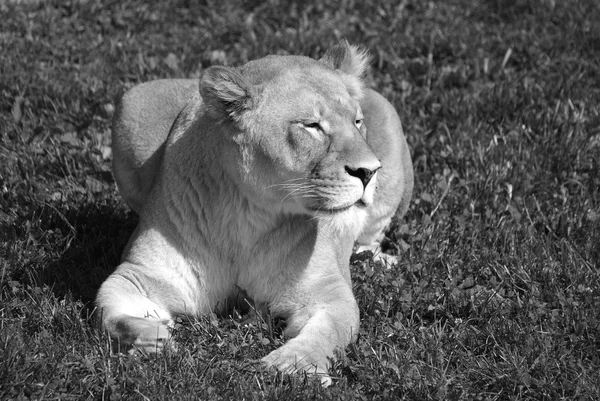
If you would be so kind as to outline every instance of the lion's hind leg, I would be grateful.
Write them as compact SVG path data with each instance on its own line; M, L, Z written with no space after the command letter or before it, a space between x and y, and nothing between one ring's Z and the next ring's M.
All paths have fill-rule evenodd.
M136 349L147 353L151 353L163 350L170 342L172 329L174 325L171 313L156 300L152 300L135 285L133 281L115 273L104 282L99 291L96 303L102 328L106 331L116 343L120 349Z
M364 252L370 252L372 257L375 262L380 262L384 267L389 268L398 263L398 257L384 253L381 248L381 240L383 239L385 231L390 224L393 214L394 213L389 213L376 219L372 217L368 225L358 238L355 244L354 253L358 255Z

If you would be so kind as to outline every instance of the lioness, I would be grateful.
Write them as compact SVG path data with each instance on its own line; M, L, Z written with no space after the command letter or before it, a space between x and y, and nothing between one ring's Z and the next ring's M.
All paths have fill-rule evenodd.
M113 129L114 175L123 198L141 217L117 269L101 286L96 300L103 327L118 341L151 351L162 347L169 337L174 318L180 315L194 316L220 310L244 294L286 320L286 335L293 338L264 358L263 362L284 372L302 371L326 375L332 358L356 337L359 326L359 310L352 291L348 261L355 243L369 245L377 242L397 209L404 214L413 190L412 163L397 113L382 96L364 87L361 78L367 66L367 56L357 48L344 43L333 47L319 60L298 56L269 56L233 69L216 65L207 69L198 83L193 80L159 80L137 86L125 93L116 112Z

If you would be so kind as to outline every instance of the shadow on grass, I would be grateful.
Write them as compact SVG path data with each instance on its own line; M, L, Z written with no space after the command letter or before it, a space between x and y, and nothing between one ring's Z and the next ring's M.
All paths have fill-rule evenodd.
M44 212L48 213L48 219L43 219L39 227L51 237L57 237L47 245L61 243L62 252L51 259L49 264L40 268L32 279L38 285L46 285L51 288L55 295L61 298L69 296L84 303L89 313L94 309L93 302L100 285L114 270L119 263L122 252L138 221L138 217L120 202L96 202L91 201L76 210L72 209L66 213L48 204L43 204Z

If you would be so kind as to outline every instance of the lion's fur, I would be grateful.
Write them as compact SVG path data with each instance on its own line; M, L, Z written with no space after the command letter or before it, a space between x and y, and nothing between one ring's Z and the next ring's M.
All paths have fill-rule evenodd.
M130 89L121 99L113 126L114 172L122 196L141 218L124 254L122 263L100 288L97 299L103 326L114 338L147 349L161 347L176 315L196 315L220 309L239 295L238 289L287 320L286 334L293 338L263 359L266 364L287 372L303 370L326 374L330 358L347 345L358 333L358 308L352 293L348 263L354 242L369 244L378 240L397 208L404 214L412 191L412 165L398 116L392 106L378 94L363 87L361 78L367 65L366 53L344 43L329 50L321 61L299 56L271 56L248 63L238 68L210 67L198 83L192 80L167 80L150 82ZM364 172L376 172L370 182L356 179ZM361 126L359 102L365 116ZM320 124L318 129L311 125L316 118ZM366 142L364 126L369 127Z

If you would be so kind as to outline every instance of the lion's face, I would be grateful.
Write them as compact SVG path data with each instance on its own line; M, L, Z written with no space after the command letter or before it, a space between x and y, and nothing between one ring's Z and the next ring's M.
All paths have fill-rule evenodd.
M203 79L203 98L217 95L226 112L225 118L238 127L230 142L237 151L231 153L232 174L237 176L241 184L271 206L279 207L288 212L360 220L364 218L366 206L372 203L377 171L382 165L366 143L366 129L359 103L361 84L357 77L333 68L345 62L365 62L351 47L337 59L318 61L302 57L270 57L246 64L239 71L219 69L210 79Z

